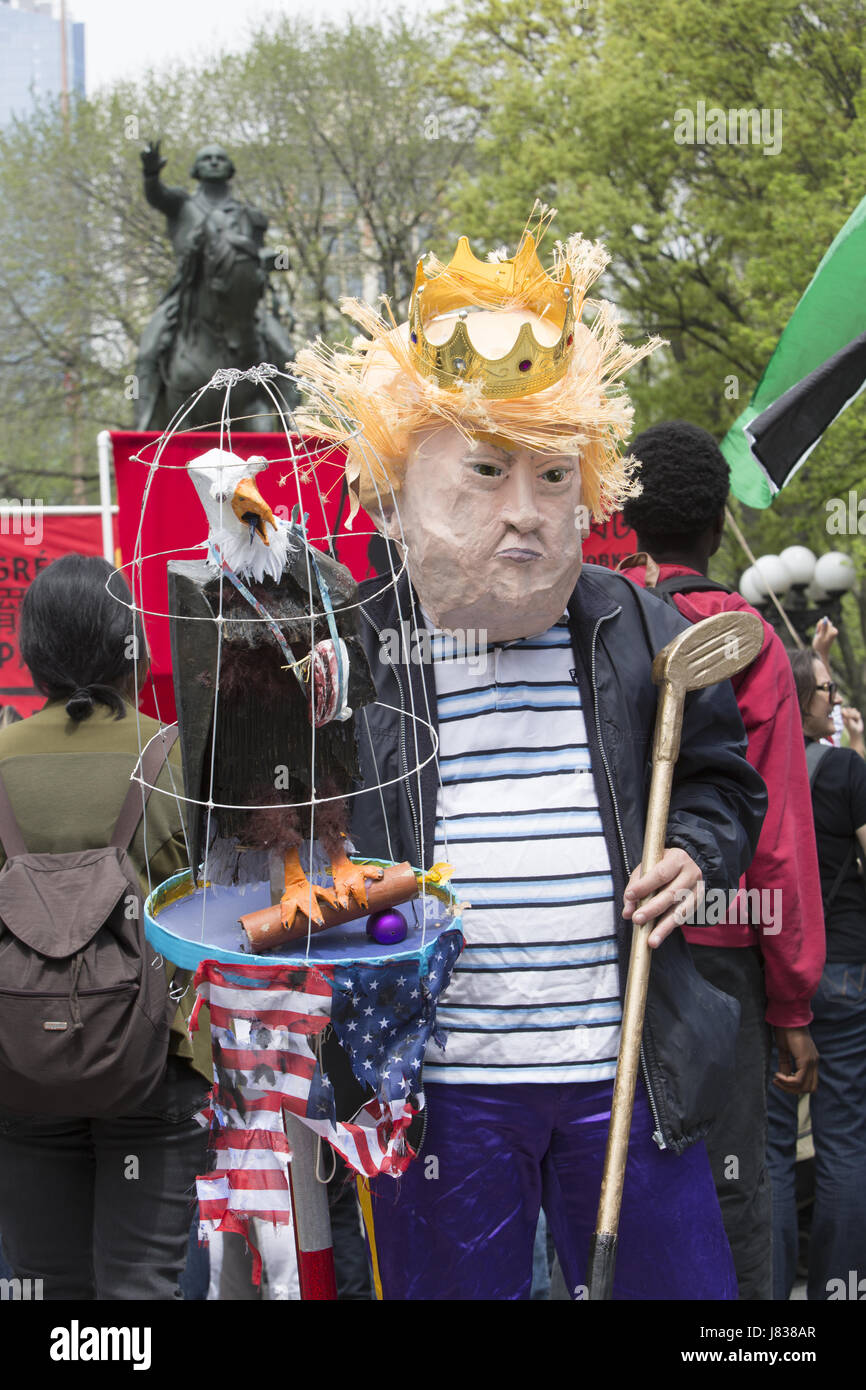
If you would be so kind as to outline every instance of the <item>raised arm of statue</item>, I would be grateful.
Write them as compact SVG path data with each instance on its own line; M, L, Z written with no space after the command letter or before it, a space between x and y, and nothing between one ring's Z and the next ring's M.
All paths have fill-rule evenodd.
M140 154L144 179L144 193L149 204L167 216L175 215L189 196L185 189L170 187L163 184L159 176L167 161L160 153L160 141L155 141L148 144Z

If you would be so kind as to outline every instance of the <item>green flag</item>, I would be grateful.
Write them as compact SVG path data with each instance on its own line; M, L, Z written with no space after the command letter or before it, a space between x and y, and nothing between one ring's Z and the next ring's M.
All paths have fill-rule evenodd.
M765 508L811 452L825 430L866 384L864 337L866 333L866 201L864 197L829 247L787 324L748 405L722 440L721 448L731 467L731 488L737 498L750 507Z

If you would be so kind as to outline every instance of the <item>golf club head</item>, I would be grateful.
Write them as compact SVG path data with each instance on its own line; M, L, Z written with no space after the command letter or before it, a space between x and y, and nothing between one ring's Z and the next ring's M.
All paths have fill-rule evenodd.
M733 676L750 664L760 652L764 638L763 624L757 615L735 611L717 613L695 624L677 636L655 656L652 674L655 684L667 683L683 692L701 689Z

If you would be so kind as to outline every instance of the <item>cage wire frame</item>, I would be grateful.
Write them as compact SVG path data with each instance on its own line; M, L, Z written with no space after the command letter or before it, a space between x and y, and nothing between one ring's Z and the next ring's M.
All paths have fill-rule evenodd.
M155 476L160 468L187 472L188 464L165 464L160 461L169 441L181 433L205 433L210 424L194 426L189 432L182 429L183 422L207 390L224 389L219 421L219 448L232 451L232 423L250 416L233 417L230 412L231 390L240 380L260 383L274 407L288 446L288 461L294 479L306 564L308 593L313 593L310 537L305 522L300 463L304 464L305 481L313 480L325 527L324 540L332 557L334 534L329 528L317 467L328 455L320 449L303 457L295 442L305 438L295 427L294 412L274 379L293 383L315 398L319 393L312 383L265 363L248 369L220 369L179 408L157 441L153 458L147 461L140 453L132 457L148 468L132 560L113 570L105 585L112 598L130 609L134 623L137 616L146 635L146 616L177 620L177 615L159 612L144 607L143 563L182 552L206 553L207 541L186 548L142 554L143 525ZM145 781L141 775L141 758L158 737L164 741L167 727L160 708L156 685L152 686L159 731L144 743L141 712L136 701L136 721L139 761L130 778L141 786L143 839L149 894L154 892L148 847L146 790L173 797L177 805L193 882L198 880L198 865L194 867L182 805L195 804L207 808L202 875L202 908L199 944L205 945L208 892L207 866L210 852L212 816L215 809L252 810L256 809L310 810L309 829L310 857L307 871L312 873L312 846L315 839L315 806L350 798L373 790L368 786L333 797L318 798L315 793L315 762L316 728L312 723L310 782L312 796L306 801L270 804L266 807L225 805L213 802L213 791L224 617L223 609L225 574L219 570L219 606L216 618L183 617L183 621L217 622L217 657L212 714L213 728L207 802L180 793L170 759L165 760L171 786L170 792ZM439 738L433 722L426 682L422 679L425 713L417 712L411 679L408 683L408 710L402 702L401 709L376 700L369 703L411 719L415 764L410 768L405 753L403 774L382 783L366 704L360 708L377 777L376 786L381 802L390 860L394 858L383 793L386 787L405 781L417 831L418 868L423 871L427 860L423 817L415 812L410 783L414 779L421 808L421 770L434 760L439 790L443 788L439 755ZM397 498L392 488L388 499L400 538L390 536L402 553L402 563L395 569L393 546L387 545L388 572L381 587L366 602L393 588L401 632L423 628L424 618L410 585L410 629L397 582L407 568L408 550ZM355 423L343 416L342 421L366 462L380 460ZM129 568L132 603L111 592L111 578ZM426 878L421 879L421 949L425 947L428 919ZM311 964L313 888L311 876L304 963ZM363 600L333 608L334 615L358 607L362 619L382 638L366 610ZM418 738L418 725L426 727L432 743L432 753L422 761ZM386 509L376 476L377 469L370 467L380 518L384 521ZM326 615L312 610L307 616L310 624L310 650L314 648L315 622ZM133 671L137 691L139 683L139 656L137 640L133 642ZM255 432L243 431L244 444L254 443ZM443 824L444 853L448 857L447 824ZM244 621L267 622L267 618L251 615ZM172 999L181 999L186 989L172 992ZM394 672L403 701L402 680ZM224 498L219 499L221 525ZM279 480L285 484L289 472Z

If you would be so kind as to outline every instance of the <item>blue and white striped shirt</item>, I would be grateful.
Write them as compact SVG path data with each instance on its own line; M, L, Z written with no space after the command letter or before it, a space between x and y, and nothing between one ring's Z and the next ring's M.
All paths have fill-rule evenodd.
M448 1038L444 1053L432 1040L426 1052L424 1080L457 1083L575 1082L605 1080L614 1077L621 1019L611 871L594 785L579 689L571 675L574 659L566 618L542 635L490 649L485 660L460 655L453 638L436 632L431 640L438 708L441 784L438 792L435 857L452 863L457 897L472 904L463 914L466 948L436 1011Z

